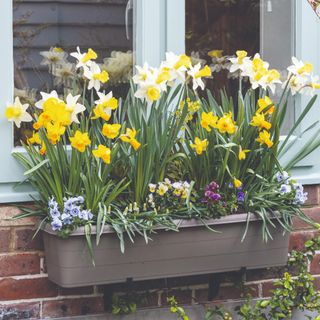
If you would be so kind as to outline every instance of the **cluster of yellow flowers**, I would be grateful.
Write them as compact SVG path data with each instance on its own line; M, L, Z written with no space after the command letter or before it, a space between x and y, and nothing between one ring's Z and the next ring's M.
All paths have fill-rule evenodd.
M189 97L185 100L187 101L181 101L178 110L176 111L176 115L179 116L181 115L184 108L187 103L187 107L188 113L185 119L186 124L187 123L192 120L194 115L200 108L200 101L191 101L191 99Z

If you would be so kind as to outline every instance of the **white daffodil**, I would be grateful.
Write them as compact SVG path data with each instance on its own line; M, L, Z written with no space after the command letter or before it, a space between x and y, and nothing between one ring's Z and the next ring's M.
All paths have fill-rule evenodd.
M49 98L53 98L57 100L58 102L62 102L61 98L60 100L57 93L54 89L53 91L49 92L51 93L40 92L42 99L35 103L35 106L40 109L43 109L43 105Z
M232 58L229 58L230 61L232 65L230 67L230 73L232 73L240 70L243 71L244 69L250 61L250 59L247 55L247 52L243 50L238 50L236 53L236 57Z
M71 93L69 93L66 98L66 110L71 112L71 121L77 123L79 123L79 121L77 117L77 114L81 113L86 110L85 106L77 102L80 96L80 95L73 96Z
M150 103L151 103L158 100L160 98L161 94L161 88L160 86L155 84L156 83L145 83L141 85L140 85L138 89L135 93L135 97L136 97L143 100L144 99L145 99Z
M184 54L178 55L175 54L171 52L167 52L166 55L166 60L162 63L162 68L168 68L170 71L172 75L172 80L176 79L177 78L183 81L185 80L186 72L192 65L191 58Z
M100 91L101 83L105 83L109 80L109 76L106 70L101 71L101 70L98 64L94 62L90 62L85 68L84 66L84 77L88 79L89 81L88 86L88 90L90 90L94 87L96 91Z
M5 113L6 116L9 121L14 122L17 127L20 128L21 124L21 122L30 122L33 120L31 116L26 110L28 109L29 105L30 104L21 104L19 97L16 97L13 105L8 103L6 108Z
M199 87L203 90L205 86L205 85L202 79L204 77L211 77L212 73L210 67L206 65L205 67L201 69L201 65L199 62L198 64L193 67L194 66L190 66L190 71L189 69L188 74L192 77L193 81L193 90L195 90Z
M297 59L296 57L292 57L292 61L293 65L289 66L287 69L290 73L299 77L301 77L310 76L313 70L313 66L311 63L302 61Z
M40 55L43 56L43 59L40 64L43 65L54 65L62 63L64 63L67 56L67 54L63 49L56 47L51 47L49 51L42 51L41 50Z
M136 66L137 72L132 78L134 83L140 85L141 83L145 83L146 81L150 80L151 74L151 69L148 64L149 63L144 63L143 67L139 66Z
M77 52L74 52L70 54L70 55L78 60L78 62L76 66L76 68L85 67L89 65L91 61L91 60L95 60L97 57L97 55L95 51L90 48L88 50L86 53L81 53L80 49L81 48L77 47Z
M112 91L111 90L108 94L100 93L102 92L97 92L97 94L99 98L99 100L96 100L95 103L97 105L101 105L104 109L107 108L113 110L115 110L118 106L118 101L113 95Z

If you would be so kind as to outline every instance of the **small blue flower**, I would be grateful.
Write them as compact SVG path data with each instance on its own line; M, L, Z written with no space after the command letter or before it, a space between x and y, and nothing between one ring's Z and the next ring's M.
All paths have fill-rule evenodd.
M67 200L64 202L64 207L65 209L70 211L72 209L73 205L73 203L72 198Z
M72 217L68 214L63 213L61 216L62 221L64 225L70 225L72 222Z
M303 192L303 190L296 190L295 198L293 202L295 204L299 205L303 205L306 201L309 198L307 197L308 193L307 192Z
M244 202L245 200L245 193L242 191L238 191L237 194L237 201L240 202Z
M50 198L52 199L49 199L48 203L48 207L53 209L58 207L58 203L56 202L54 197Z
M302 184L300 183L294 183L293 186L294 191L295 190L299 190L303 192L304 189Z
M286 185L289 181L289 174L285 171L281 172L279 172L276 174L276 178L279 183L281 183L279 182L286 183Z
M52 229L53 231L57 231L61 229L62 227L62 221L59 219L58 218L54 219L51 223Z
M84 220L91 220L93 217L93 215L90 210L82 210L79 215L79 219L80 218Z
M53 208L50 209L50 214L53 219L58 218L59 218L61 214L57 207Z
M78 196L77 198L76 196L76 202L80 203L81 204L85 203L84 202L84 198L82 196Z
M75 217L79 216L80 212L81 212L80 207L76 206L73 205L70 209L70 215L74 217Z
M292 191L292 190L291 186L286 184L282 184L280 187L280 194L286 194Z

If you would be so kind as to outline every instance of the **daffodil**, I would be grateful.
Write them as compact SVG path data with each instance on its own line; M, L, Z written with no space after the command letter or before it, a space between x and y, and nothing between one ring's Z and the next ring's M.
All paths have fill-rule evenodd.
M43 58L43 59L40 64L43 65L54 65L66 63L65 62L67 55L67 53L61 48L55 47L51 47L49 51L41 51L40 54Z
M60 86L58 85L62 85L68 80L73 78L75 74L75 69L73 64L72 63L68 63L64 62L56 66L52 69L52 73L55 77L54 82L55 85Z
M107 138L112 139L116 138L119 134L120 128L121 130L121 125L119 124L104 124L102 130L102 134L107 137Z
M41 148L40 147L39 152L41 155L45 155L47 150L46 147L45 143L43 142L42 141Z
M48 123L46 127L46 131L48 140L54 145L58 142L59 142L61 137L65 132L65 127L58 123L53 123L55 124L49 123Z
M177 79L177 78L182 81L186 80L185 79L186 71L192 66L191 59L190 57L184 54L178 55L177 55L172 52L167 52L166 55L166 60L163 62L162 67L165 67L169 69L171 73L172 77L172 79Z
M236 50L236 58L231 58L229 59L231 63L230 72L231 73L235 72L239 70L243 70L245 66L250 60L246 51L242 50L238 50L237 52Z
M204 152L205 152L207 148L209 143L207 139L201 140L200 138L196 137L194 143L192 143L190 144L191 148L195 150L198 155L200 155Z
M313 66L311 63L302 61L297 59L296 57L292 57L292 61L293 65L289 66L287 69L291 74L300 77L310 76L313 70Z
M143 67L137 66L136 65L137 72L132 78L134 83L136 84L140 84L142 82L146 82L148 78L149 78L151 74L151 70L148 64L149 63L144 63Z
M250 150L246 149L244 151L240 145L239 148L238 158L241 162L241 160L245 160L246 158L246 153L250 152Z
M135 92L135 97L139 98L140 99L145 99L150 103L151 103L158 100L160 98L161 94L161 90L159 85L153 84L148 84L148 83L143 85Z
M223 54L223 51L225 50L212 50L208 52L208 56L216 58L222 58Z
M120 139L124 142L130 143L130 144L134 149L135 151L139 149L141 145L135 138L137 133L135 129L133 129L127 128L125 134L120 135Z
M40 109L43 109L43 105L48 99L52 98L58 101L58 102L62 102L61 98L60 100L57 93L54 89L53 91L49 92L51 93L40 92L42 99L35 103L35 106Z
M98 93L99 89L100 91L101 83L103 84L105 83L109 80L109 76L106 70L101 71L101 70L98 64L94 62L91 62L91 63L84 67L84 77L88 79L89 81L88 86L88 90L91 90L93 87Z
M266 144L268 148L271 148L273 145L273 143L270 138L270 133L268 131L264 130L259 133L259 137L255 140L261 144Z
M67 105L62 101L60 102L54 98L50 98L44 102L43 107L43 111L42 116L49 121L54 122L52 123L57 123L62 126L67 126L71 124L72 120L71 115L72 115L72 111L67 109Z
M261 130L264 129L269 130L271 127L272 126L271 123L265 120L265 115L262 113L256 113L253 117L251 122L250 123L251 126L258 127L260 131Z
M93 155L97 158L101 158L106 164L110 164L111 160L111 149L103 145L99 145L98 148L92 151Z
M71 122L79 123L79 121L77 117L78 114L81 113L86 110L85 106L77 102L80 97L80 95L73 96L71 93L69 93L66 98L66 111L71 113Z
M33 132L32 136L31 137L27 139L27 142L30 144L39 144L40 146L41 142L40 136L38 132Z
M12 104L7 104L5 112L5 115L9 121L14 122L17 127L20 128L21 124L21 122L31 122L32 118L30 114L26 111L28 109L29 105L30 104L22 104L19 98L20 97L16 97L14 103Z
M212 73L210 67L206 65L205 67L201 69L201 65L199 62L198 64L193 67L194 66L190 66L188 73L192 78L193 80L193 90L195 90L199 87L203 90L205 86L203 81L202 78L207 77L211 77Z
M213 116L213 112L207 112L209 113L203 112L202 111L201 118L201 126L209 132L213 129L211 128L216 128L217 126L218 117L214 115Z
M263 97L265 98L260 98L258 101L258 105L259 107L257 111L256 111L257 113L261 113L267 109L266 113L271 114L274 112L275 107L273 101L267 96Z
M91 141L89 137L87 132L82 133L82 132L78 130L74 133L76 134L72 137L70 137L71 146L76 149L81 153L85 151L85 148L91 144Z
M113 95L112 91L107 94L101 93L102 92L97 92L99 98L100 99L95 101L96 106L93 110L94 115L91 119L96 119L101 118L107 121L110 119L112 111L113 110L117 109L118 105L118 101Z
M95 51L89 48L87 52L85 53L81 53L79 47L77 47L77 52L74 52L70 54L70 55L78 60L78 62L76 66L76 68L84 67L88 66L91 62L97 58L97 55Z
M240 188L242 185L242 183L239 179L235 178L234 177L233 183L235 188Z
M217 123L217 129L218 129L220 133L227 133L231 134L235 133L236 129L236 125L232 118L232 114L230 113L226 113L228 114L224 114L224 116L219 119Z

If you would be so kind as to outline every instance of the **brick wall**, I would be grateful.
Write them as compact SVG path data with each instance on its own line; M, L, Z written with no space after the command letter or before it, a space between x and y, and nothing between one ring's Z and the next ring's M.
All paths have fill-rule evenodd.
M125 292L132 291L138 299L138 307L145 307L166 306L166 296L175 295L178 301L183 304L190 304L207 302L217 304L227 300L238 300L243 298L244 292L250 291L253 296L258 298L268 297L274 281L282 275L282 268L276 268L248 271L245 275L237 273L227 273L218 275L221 282L220 290L211 301L208 301L208 283L210 279L208 275L138 282L130 285L124 284L109 286L97 286L72 289L63 289L50 282L47 277L42 248L41 234L33 239L35 219L29 218L18 220L10 219L19 212L18 208L2 205L0 209L0 319L21 319L65 317L79 315L92 314L104 312L108 304L108 296L115 292L120 295ZM294 224L295 229L290 238L290 249L300 249L306 240L320 234L305 224L296 220ZM305 213L320 223L320 186L306 186L306 191L310 193ZM311 265L310 269L320 287L320 252ZM244 287L240 285L245 278Z

